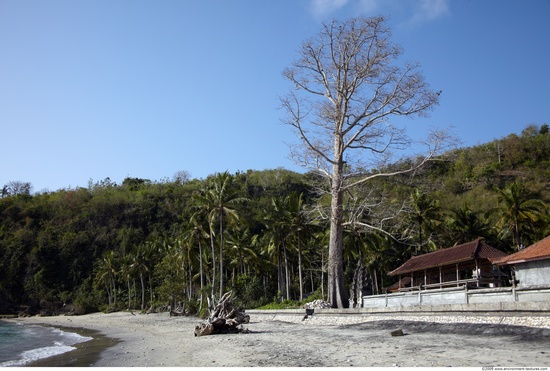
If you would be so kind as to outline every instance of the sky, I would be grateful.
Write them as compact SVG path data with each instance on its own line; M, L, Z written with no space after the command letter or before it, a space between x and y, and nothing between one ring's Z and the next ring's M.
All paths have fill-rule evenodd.
M418 118L407 123L408 134L420 136L430 127L442 128L451 127L463 147L481 144L514 133L519 134L528 125L550 123L550 0L288 0L268 1L246 0L0 0L0 186L13 181L31 182L34 193L84 187L108 177L119 185L127 176L159 181L171 179L177 171L187 171L192 178L203 179L214 173L282 168L304 172L290 160L288 144L296 139L291 129L280 122L285 116L278 99L293 89L281 72L297 58L300 45L320 31L322 22L361 16L386 16L393 40L404 49L404 59L420 63L426 80L434 90L441 90L440 103L428 118Z

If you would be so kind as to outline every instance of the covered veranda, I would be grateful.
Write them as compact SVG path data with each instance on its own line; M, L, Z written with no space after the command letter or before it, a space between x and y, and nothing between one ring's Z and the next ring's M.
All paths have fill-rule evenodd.
M393 276L399 276L399 281L386 289L391 292L456 287L480 288L487 287L499 287L506 283L506 276L493 265L493 261L506 255L505 253L488 245L481 238L471 242L413 257L388 275Z

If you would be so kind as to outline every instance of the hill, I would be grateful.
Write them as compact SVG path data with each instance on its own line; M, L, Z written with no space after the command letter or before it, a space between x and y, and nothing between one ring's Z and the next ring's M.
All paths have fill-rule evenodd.
M300 174L283 169L215 174L203 180L176 179L154 182L144 179L128 178L120 185L107 179L86 187L31 194L29 183L11 182L3 187L0 206L0 312L40 311L51 313L66 309L82 313L94 310L136 309L176 307L191 313L203 311L209 296L234 288L244 306L251 307L288 299L322 298L326 293L327 225L323 207L327 199L318 192L326 185L313 173ZM367 269L373 281L373 292L380 292L393 281L385 274L413 255L483 237L491 245L510 253L520 245L528 245L550 234L548 207L550 200L550 133L546 125L529 126L519 135L514 134L482 145L454 150L432 162L413 177L407 175L374 182L348 195L347 205L350 219L384 227L392 236L350 222L346 229L345 243L346 279L350 285L359 263Z

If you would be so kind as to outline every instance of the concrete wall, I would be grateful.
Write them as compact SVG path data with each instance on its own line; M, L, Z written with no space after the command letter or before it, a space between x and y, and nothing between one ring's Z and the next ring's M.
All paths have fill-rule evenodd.
M516 279L519 280L518 287L524 287L534 285L543 285L549 282L550 275L550 260L546 259L542 260L515 264L515 271Z
M421 305L424 306L465 305L509 303L550 302L550 285L538 285L534 286L513 288L512 287L500 288L473 289L459 288L453 288L426 290L411 292L382 295L363 296L362 308L377 308L408 307Z

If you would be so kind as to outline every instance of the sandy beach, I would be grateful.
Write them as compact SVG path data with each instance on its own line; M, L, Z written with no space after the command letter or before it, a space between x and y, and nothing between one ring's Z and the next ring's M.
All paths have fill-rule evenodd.
M83 330L102 340L83 344L70 356L77 359L80 353L84 359L74 365L122 367L143 366L200 367L204 366L231 367L273 366L280 367L331 367L335 366L382 367L438 367L451 366L474 367L492 366L511 367L548 367L550 363L550 328L547 318L517 318L511 322L532 325L520 326L509 324L511 320L499 319L475 320L449 316L445 319L437 318L415 318L403 316L383 317L370 317L368 321L341 325L324 318L299 319L251 314L251 323L245 326L249 331L245 333L194 337L193 329L201 320L191 317L170 317L168 313L146 314L120 312L109 314L98 313L79 316L35 317L13 319L9 321L49 325ZM392 337L390 332L400 327L405 335ZM96 356L89 356L90 351L96 351ZM51 361L39 365L53 365ZM92 346L98 349L85 349Z

